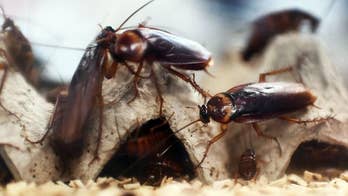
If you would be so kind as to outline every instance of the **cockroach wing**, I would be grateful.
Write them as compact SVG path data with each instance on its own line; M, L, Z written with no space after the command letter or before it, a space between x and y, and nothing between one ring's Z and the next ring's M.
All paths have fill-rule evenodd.
M208 64L211 59L211 54L208 50L198 43L166 32L154 29L146 28L137 28L136 30L143 38L147 40L149 48L149 53L147 54L154 57L154 61L167 65L173 65L177 67L177 68L199 70L204 69ZM196 65L192 67L190 65Z
M65 157L70 158L78 156L82 153L82 146L83 130L90 115L91 111L95 105L96 98L98 95L102 77L100 64L103 56L103 51L101 47L89 47L86 51L80 62L79 66L75 72L70 84L67 95L62 103L58 105L59 113L55 114L53 118L52 132L53 132L51 139L54 151L61 157Z

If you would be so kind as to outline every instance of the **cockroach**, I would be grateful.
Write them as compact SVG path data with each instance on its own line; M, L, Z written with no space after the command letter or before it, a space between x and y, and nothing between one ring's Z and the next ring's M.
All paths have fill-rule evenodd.
M103 30L103 36L97 41L97 43L106 47L105 53L110 53L114 62L107 67L105 78L110 78L114 76L116 72L118 63L119 64L125 65L129 70L135 76L133 81L135 92L135 96L128 102L132 102L139 94L137 84L140 78L145 78L140 76L145 64L149 65L151 73L149 77L153 80L160 99L160 116L163 102L162 94L159 85L157 81L157 77L153 69L153 63L158 63L171 74L176 76L187 82L201 94L205 97L210 96L208 92L204 91L194 80L187 75L176 70L176 69L197 71L198 70L202 70L206 71L207 67L213 64L211 54L208 50L198 43L175 35L160 29L152 27L148 27L142 24L135 28L131 28L119 33L123 24L134 14L133 12L116 30L109 26ZM129 62L138 64L137 70L133 70L128 63ZM152 0L140 8L141 8L152 2Z
M5 35L4 42L11 58L10 58L12 62L16 67L22 74L26 79L29 83L35 86L39 83L39 75L42 70L42 67L34 66L35 60L33 53L32 48L28 40L14 23L14 21L6 16L4 11L2 7L1 8L4 18L4 22L1 31Z
M282 69L260 74L258 83L250 83L237 86L230 89L225 92L219 93L209 99L207 103L199 107L200 119L190 123L189 125L197 121L200 121L206 124L210 122L210 118L217 122L221 123L221 132L210 140L204 153L203 157L198 166L203 162L206 157L211 145L223 137L227 130L227 125L231 122L250 124L259 136L271 139L277 142L281 155L281 146L277 138L273 136L265 134L259 127L257 123L270 119L277 118L291 122L298 123L308 123L323 122L333 117L320 118L307 120L302 120L285 116L290 113L306 108L307 106L314 105L316 98L309 89L307 89L302 83L286 82L266 82L266 76L278 74L285 72L291 71L293 67L287 67Z
M12 67L17 71L23 75L27 82L40 92L50 90L60 86L65 85L61 82L57 82L44 79L41 75L43 68L38 59L34 56L33 51L31 45L29 41L15 24L13 20L6 16L4 9L0 7L2 14L4 18L4 22L1 29L1 33L4 35L3 40L7 49L6 57ZM4 68L4 75L2 81L4 84L8 69L6 65ZM49 92L51 95L55 91ZM2 83L1 87L4 85ZM0 88L1 93L2 88Z
M263 52L263 51L272 40L278 35L286 33L293 31L299 31L303 23L307 21L309 22L311 30L314 33L317 29L320 23L320 19L304 11L297 9L288 9L290 10L285 10L271 13L259 18L252 23L252 32L248 42L245 48L242 52L242 57L244 61L249 61L253 57Z
M240 157L240 159L238 165L238 177L240 177L245 180L250 180L257 176L258 169L257 166L256 155L253 149L248 149L244 151Z
M98 138L101 138L102 124L103 99L101 93L101 87L103 78L102 75L102 68L104 61L103 53L104 49L99 46L94 47L89 47L82 58L78 67L73 76L68 89L67 94L60 94L57 98L55 109L49 128L52 129L52 133L50 142L56 154L64 160L73 158L81 155L83 148L84 129L86 128L86 124L91 112L95 106L99 106L99 113L100 117L99 126L99 133Z
M196 84L195 81L186 75L175 70L173 67L181 69L192 70L205 70L212 62L210 53L204 47L197 43L174 35L165 31L140 25L136 28L130 28L121 33L117 33L128 20L136 13L151 2L150 1L139 8L134 12L115 30L111 27L107 27L103 29L96 39L96 46L88 47L77 69L74 74L68 90L67 96L58 96L56 104L55 111L49 126L53 132L51 142L55 152L65 160L64 158L75 158L82 154L84 129L93 107L97 105L99 108L99 129L95 154L96 156L99 148L102 131L103 98L101 93L103 76L108 79L114 77L119 63L125 65L134 76L135 97L130 101L135 99L138 94L137 84L139 79L143 77L140 74L145 63L159 62L170 73L175 75L192 85L200 93L205 96L209 95ZM157 78L151 66L151 72L150 78L152 78L160 98L160 116L162 112L162 105L163 101ZM127 61L140 64L135 72L127 62ZM113 62L109 65L108 61L108 53L111 54ZM39 142L41 142L44 137Z
M321 141L313 140L302 143L299 147L298 147L292 156L289 166L288 170L300 171L307 170L312 171L316 171L324 170L329 168L333 168L345 170L347 167L348 155L348 151L346 147L338 145L326 143Z
M141 183L145 183L153 185L159 185L163 177L168 176L168 177L181 178L187 177L191 179L194 174L193 169L193 165L189 159L187 153L184 149L184 147L171 131L167 120L163 118L159 118L148 121L136 129L129 135L127 139L118 149L114 156L101 172L100 176L110 176L117 177L121 176L126 177L136 177Z

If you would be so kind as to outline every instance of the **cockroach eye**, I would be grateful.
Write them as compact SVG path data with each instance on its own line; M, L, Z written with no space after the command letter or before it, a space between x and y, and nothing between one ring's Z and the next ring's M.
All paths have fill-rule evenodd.
M198 106L200 111L200 120L205 124L209 123L210 121L210 117L208 112L207 107L206 105L201 105L203 106Z

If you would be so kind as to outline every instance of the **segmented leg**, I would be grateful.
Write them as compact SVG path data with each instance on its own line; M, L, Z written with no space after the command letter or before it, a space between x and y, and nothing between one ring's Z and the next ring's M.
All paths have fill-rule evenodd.
M198 91L203 97L212 97L212 95L211 95L207 92L202 89L197 83L188 76L173 69L169 66L164 66L169 72L170 73L174 75L175 75L180 78L186 82L190 83L192 87Z
M151 74L153 82L155 85L155 86L158 96L160 104L159 116L162 116L162 109L164 100L162 94L160 87L158 83L158 80L156 74L153 69L153 66L151 66Z
M293 69L293 67L291 66L283 68L277 70L269 71L271 72L261 73L259 76L259 82L266 82L266 76L276 75L279 74L292 71Z
M0 95L2 91L8 74L8 65L6 64L0 64L0 70L1 68L4 72L3 75L1 79L0 88ZM0 102L0 107L4 109L3 110L7 112L8 114L13 116L19 120L21 119L14 113L9 110L3 105L1 101ZM9 60L9 56L8 58L6 51L2 49L0 49L0 55L1 55L5 58L7 59L5 60Z
M94 152L94 156L92 160L89 164L90 165L95 161L100 159L99 156L99 150L101 142L102 135L103 129L103 116L104 106L102 92L102 82L100 82L99 90L97 99L99 111L99 118L98 131L97 142L96 147Z
M21 148L15 145L10 143L7 143L3 142L5 143L0 143L0 146L8 146L16 149L20 151L23 151Z
M60 115L61 107L64 105L65 99L67 96L67 94L59 94L56 99L56 103L55 104L53 113L50 118L49 121L48 125L47 125L45 134L38 140L37 141L33 141L26 137L24 139L33 144L37 144L40 143L40 144L44 141L48 134L50 129L52 129L54 125L54 122L58 120L57 119L61 118ZM64 92L66 92L65 90Z
M218 135L214 136L211 140L208 141L208 144L201 160L196 166L195 168L197 168L202 164L205 159L206 158L211 146L220 139L224 136L228 129L227 130L228 125L226 124L221 124L221 131Z
M301 124L314 123L320 123L325 122L329 120L333 119L335 118L331 116L325 117L323 117L311 119L303 120L295 118L283 116L280 116L279 119L287 121L293 123Z
M279 148L280 157L282 155L282 151L280 143L277 137L276 137L263 133L257 123L252 123L252 126L253 128L256 132L258 136L260 136L270 139L274 140L277 144Z
M136 75L140 78L145 79L149 79L151 77L151 73L147 76L143 76L140 74L137 75L137 72L133 70L133 68L126 62L122 62L122 64L126 66L126 67L129 71L131 73L134 75Z
M133 98L129 101L128 100L128 104L129 104L135 100L137 98L139 94L138 85L139 77L140 79L139 75L141 72L143 68L143 62L141 62L140 61L139 66L134 76L133 82L134 86L135 93Z

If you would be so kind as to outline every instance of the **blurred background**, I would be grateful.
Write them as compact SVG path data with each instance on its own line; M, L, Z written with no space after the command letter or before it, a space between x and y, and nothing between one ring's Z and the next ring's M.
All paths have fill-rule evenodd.
M145 21L150 25L165 29L179 35L196 41L207 47L213 54L216 62L215 66L230 66L218 64L232 50L241 50L246 43L251 30L251 24L253 20L272 11L276 11L291 8L299 8L312 14L322 20L316 35L322 42L332 61L344 75L348 75L348 59L347 55L348 45L348 39L344 36L348 35L348 0L325 0L321 1L313 0L266 0L260 1L248 0L156 0L133 17L125 26L133 26ZM8 16L12 18L31 42L79 48L84 49L89 42L93 40L100 30L99 24L104 27L109 25L116 27L135 10L148 1L145 0L105 0L101 1L83 0L68 1L38 0L1 0L0 3ZM71 50L52 47L45 47L33 43L34 51L46 66L44 73L47 77L57 80L69 81L75 70L83 53L83 50ZM348 85L348 77L344 78Z

